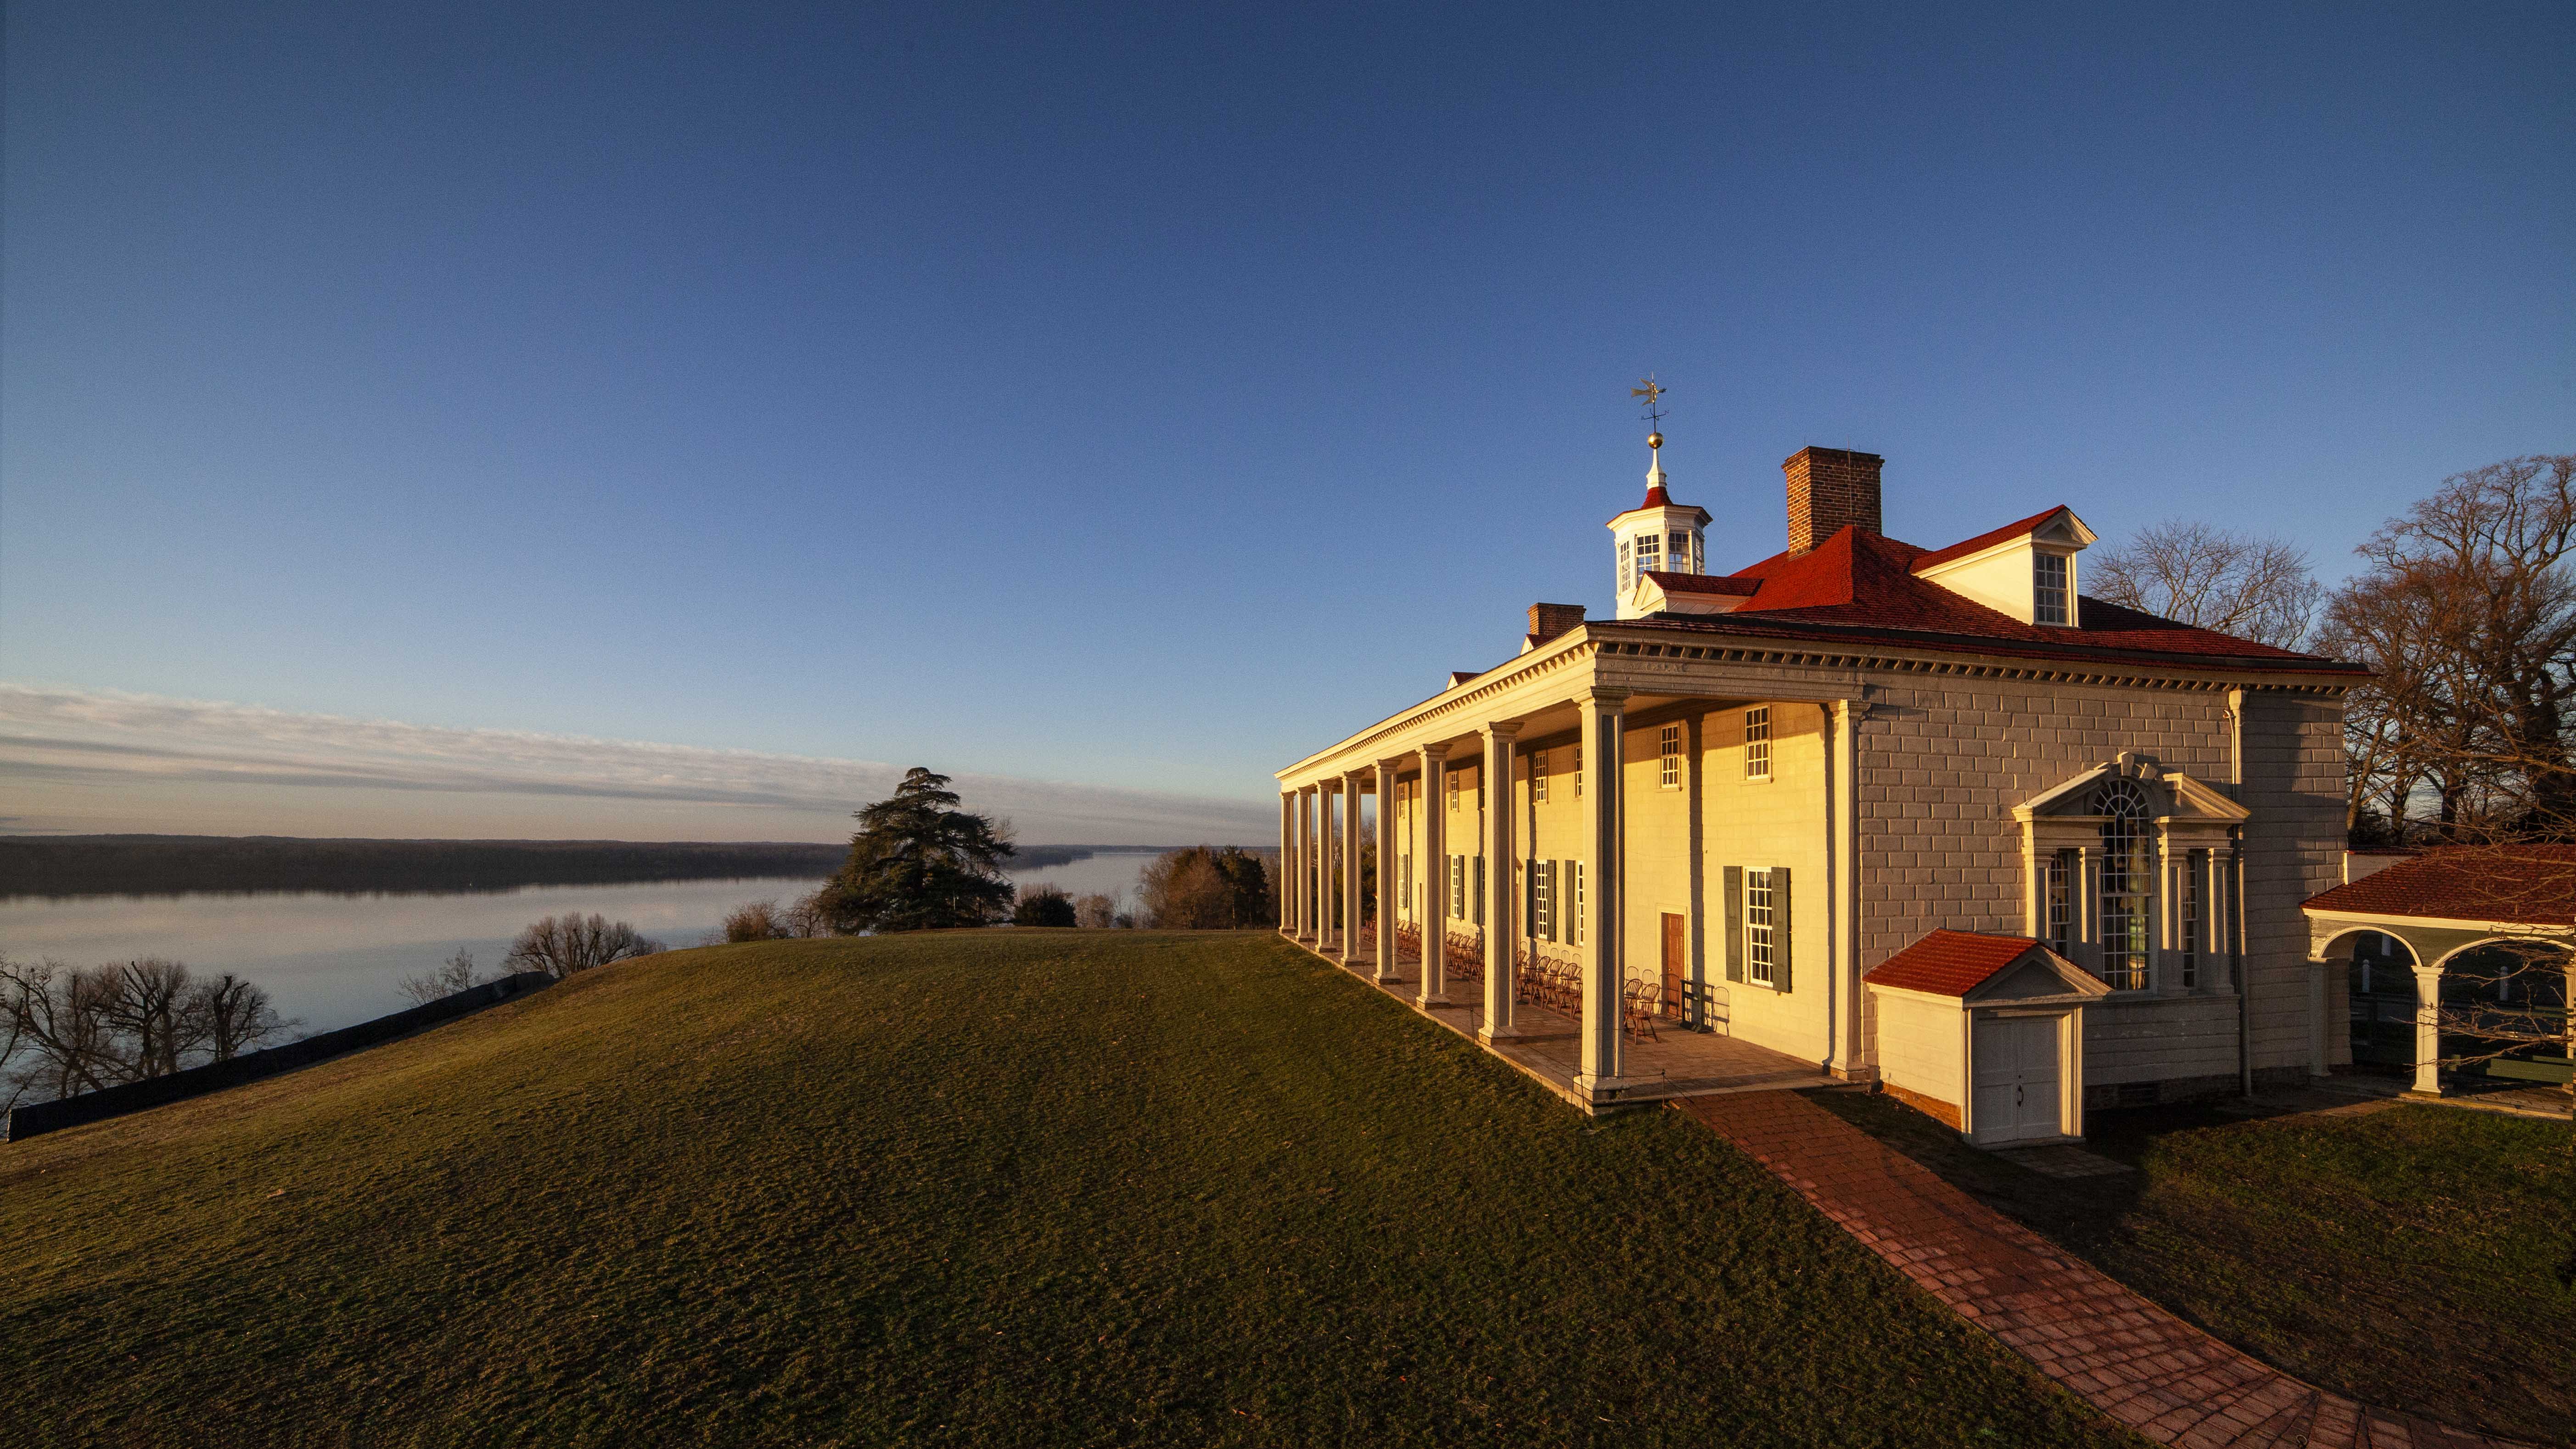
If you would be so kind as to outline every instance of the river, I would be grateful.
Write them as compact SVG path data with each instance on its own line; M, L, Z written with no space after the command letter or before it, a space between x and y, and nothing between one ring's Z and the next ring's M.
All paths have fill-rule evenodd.
M487 971L497 970L517 932L540 917L574 911L630 922L643 934L675 947L700 944L736 905L766 897L786 902L813 889L817 881L798 879L736 879L525 888L499 892L395 894L267 893L0 899L0 954L19 961L55 958L77 966L153 956L182 960L198 972L234 971L266 988L279 1010L309 1031L331 1030L411 1005L399 988L400 979L432 970L460 949L472 952ZM1107 852L1013 876L1020 883L1052 882L1073 893L1112 893L1132 907L1138 875L1152 853Z

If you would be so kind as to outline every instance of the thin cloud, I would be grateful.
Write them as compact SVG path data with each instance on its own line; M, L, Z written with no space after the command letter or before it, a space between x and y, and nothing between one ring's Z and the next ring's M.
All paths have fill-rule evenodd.
M782 828L779 838L827 838L845 829L848 813L889 793L904 771L887 763L503 730L446 728L118 692L0 684L0 777L69 803L24 815L20 829L77 830L83 807L126 828L149 815L155 792L174 801L220 799L239 802L247 832L270 806L306 818L340 798L354 811L382 810L383 794L474 797L495 802L497 817L523 818L524 808L549 800L577 814L583 803L623 807L613 817L631 828L640 804L684 837L692 812L721 814L726 837L741 838L745 812ZM1239 802L952 771L971 807L1012 818L1023 841L1104 843L1251 842L1264 838L1263 811ZM462 800L439 818L452 826L475 808ZM569 817L561 834L584 834Z

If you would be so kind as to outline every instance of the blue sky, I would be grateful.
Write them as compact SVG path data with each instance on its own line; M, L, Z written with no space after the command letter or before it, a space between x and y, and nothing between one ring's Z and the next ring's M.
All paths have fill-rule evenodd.
M1276 766L1508 653L1533 599L1608 605L1607 516L1634 501L1645 456L1625 388L1650 368L1673 388L1666 457L1676 495L1714 510L1713 567L1780 546L1780 459L1808 442L1884 453L1889 532L1933 545L2066 501L2109 539L2172 516L2290 537L2337 577L2355 540L2452 471L2576 443L2576 7L2534 6L1626 9L1127 7L1112 15L1006 7L20 4L8 7L0 312L0 680L406 726L908 764L1239 806L1259 826ZM22 829L153 817L157 785L98 777ZM478 833L376 804L347 815L353 833ZM273 782L239 794L241 828L281 819ZM616 833L701 834L685 812Z

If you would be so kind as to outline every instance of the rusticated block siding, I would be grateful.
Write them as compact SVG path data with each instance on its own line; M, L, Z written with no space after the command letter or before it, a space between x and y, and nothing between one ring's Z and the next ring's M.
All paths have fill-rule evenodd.
M2240 798L2254 813L2245 831L2245 914L2252 1006L2252 1059L2256 1070L2308 1063L2311 1031L2306 926L2300 902L2339 883L2345 801L2341 702L2278 694L2248 693L2245 711L2245 785ZM2348 1031L2341 1029L2340 979L2330 981L2326 1037L2331 1061L2349 1061Z
M1860 943L1864 972L1935 927L2018 934L2025 928L2020 830L2011 807L2126 750L2223 787L2233 775L2234 732L2224 692L1895 676L1883 679L1859 735L1857 800L1863 862ZM2257 997L2256 1066L2305 1059L2308 1021L2301 900L2335 882L2341 842L2340 704L2260 692L2248 694L2244 801L2256 814L2247 836L2248 975ZM2088 1081L2117 1082L2235 1070L2235 1003L2223 996L2088 1011Z

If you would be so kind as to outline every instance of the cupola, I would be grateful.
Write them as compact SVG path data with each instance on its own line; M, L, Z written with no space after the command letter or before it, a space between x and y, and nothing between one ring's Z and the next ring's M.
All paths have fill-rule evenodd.
M1631 619L1658 611L1661 592L1651 587L1652 574L1701 575L1704 571L1704 530L1712 517L1704 508L1677 504L1670 499L1660 461L1661 433L1649 434L1650 464L1644 501L1637 507L1617 515L1606 524L1614 536L1617 577L1617 619Z

